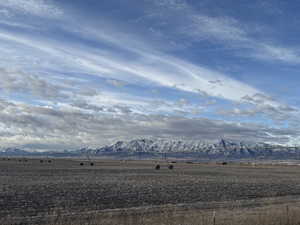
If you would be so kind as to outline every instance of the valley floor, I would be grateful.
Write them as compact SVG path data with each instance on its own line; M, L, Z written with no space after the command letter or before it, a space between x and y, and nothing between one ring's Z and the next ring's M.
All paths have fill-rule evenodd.
M197 163L175 162L171 171L168 167L170 163L163 161L131 161L103 160L85 161L78 159L26 159L17 158L8 160L0 158L0 224L79 224L200 224L251 224L245 222L250 221L254 224L296 224L300 213L300 167L295 165L271 165L267 163L262 164L232 163L225 165L213 163ZM160 170L155 169L156 164L160 164Z

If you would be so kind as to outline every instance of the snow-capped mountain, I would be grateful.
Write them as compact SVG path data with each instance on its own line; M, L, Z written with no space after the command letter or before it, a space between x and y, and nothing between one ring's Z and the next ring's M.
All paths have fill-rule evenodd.
M269 158L284 159L288 158L296 159L300 159L300 147L291 147L262 143L251 143L239 141L233 141L222 139L218 142L214 143L210 143L203 141L171 140L167 139L135 139L137 140L125 141L119 141L114 144L96 149L90 148L83 148L78 150L72 151L56 152L52 151L46 152L38 152L21 150L17 148L8 148L0 150L0 156L33 156L72 157L99 157L103 156L120 157L160 157L165 154L169 157L179 157L177 158L191 157L207 159L220 158L231 158L235 159L246 158Z
M22 156L30 154L29 152L16 148L2 148L4 149L0 149L0 155L18 156Z
M278 145L273 145L265 143L256 143L238 142L221 139L218 143L209 143L202 141L167 140L163 139L154 140L150 139L136 139L138 140L125 141L119 141L112 145L103 147L95 150L88 150L90 154L98 155L107 154L156 154L161 154L165 153L173 155L179 154L192 154L200 156L213 157L225 157L240 158L263 157L279 157L296 156L300 155L300 147L289 147Z
M5 157L29 157L33 156L40 157L48 156L53 157L70 157L74 156L75 157L80 156L79 152L77 151L65 151L61 152L49 151L42 152L36 151L30 151L24 150L17 148L0 148L0 156Z

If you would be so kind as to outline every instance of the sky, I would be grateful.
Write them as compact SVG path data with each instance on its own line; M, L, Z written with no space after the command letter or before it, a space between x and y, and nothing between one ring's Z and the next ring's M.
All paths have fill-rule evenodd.
M88 147L96 148L122 140L141 138L156 138L216 141L222 138L244 141L263 142L293 146L300 145L300 76L300 44L299 40L300 28L299 2L287 0L255 0L251 1L217 0L73 0L0 0L0 147L17 147L30 150L61 150Z

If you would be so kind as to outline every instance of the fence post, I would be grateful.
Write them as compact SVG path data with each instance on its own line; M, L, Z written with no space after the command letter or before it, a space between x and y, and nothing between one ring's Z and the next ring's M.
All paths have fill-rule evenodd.
M214 209L213 214L213 225L216 225L216 211Z
M287 204L286 209L287 223L287 225L291 224L290 223L289 218L289 207Z

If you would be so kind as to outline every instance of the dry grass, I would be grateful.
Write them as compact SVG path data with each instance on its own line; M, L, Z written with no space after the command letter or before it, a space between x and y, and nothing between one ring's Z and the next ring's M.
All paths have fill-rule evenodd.
M168 170L168 164L162 162L146 161L119 161L95 160L95 166L84 165L80 167L80 160L55 160L51 163L40 163L40 159L28 159L27 163L12 159L8 161L0 162L0 225L15 225L36 224L59 225L137 225L150 224L178 225L219 224L290 225L299 224L300 210L295 196L300 196L300 171L298 166L283 166L263 165L259 166L232 164L227 165L205 164L188 164L180 162L176 163L173 170ZM158 162L162 167L159 171L154 168ZM262 199L274 197L272 201ZM287 209L283 203L290 205Z
M103 212L87 214L68 216L59 214L47 217L43 217L39 219L20 219L18 222L16 219L9 221L7 217L6 220L0 220L0 225L17 225L36 224L59 225L300 225L300 204L288 205L283 204L281 205L274 205L265 207L225 209L211 210L182 210L170 209L170 207L162 208L160 212L140 210L133 211L124 209L115 211L102 213Z

